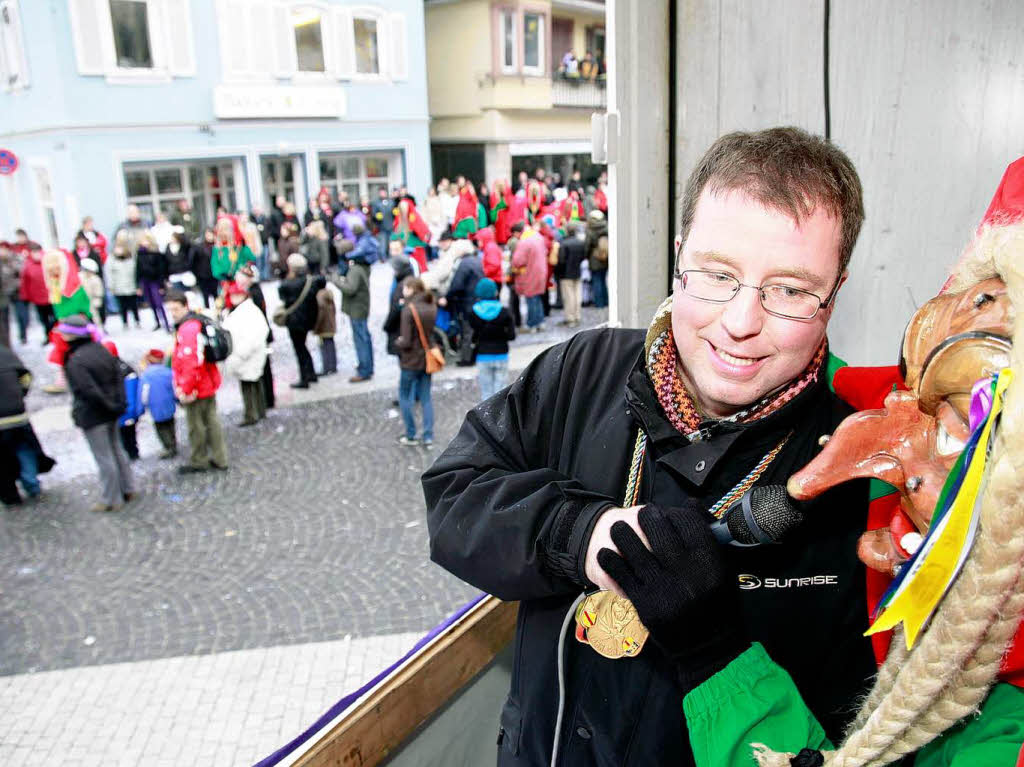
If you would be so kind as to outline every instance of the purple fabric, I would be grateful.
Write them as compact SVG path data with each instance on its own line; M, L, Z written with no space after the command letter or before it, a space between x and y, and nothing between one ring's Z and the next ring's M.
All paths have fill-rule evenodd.
M423 647L462 617L488 595L482 593L456 611L422 638L402 657L357 690L345 696L333 705L307 729L288 743L253 766L255 767L272 767L309 740L368 691L374 687L415 654Z
M361 211L357 210L343 210L335 217L333 222L337 230L339 230L344 238L356 243L356 237L352 229L352 225L356 222L359 222L365 230L367 224L366 220Z
M980 423L984 422L992 408L993 400L993 377L989 377L978 380L973 386L969 412L969 428L972 434Z

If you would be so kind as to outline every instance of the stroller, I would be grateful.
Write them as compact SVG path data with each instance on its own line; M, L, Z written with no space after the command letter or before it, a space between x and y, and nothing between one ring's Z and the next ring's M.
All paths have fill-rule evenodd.
M434 328L432 332L432 339L445 354L446 359L453 360L460 358L460 350L463 344L463 335L460 323L446 308L438 307Z

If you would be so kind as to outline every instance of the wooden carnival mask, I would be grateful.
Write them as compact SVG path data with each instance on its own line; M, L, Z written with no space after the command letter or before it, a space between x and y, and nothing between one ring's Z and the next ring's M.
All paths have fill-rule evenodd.
M823 452L789 480L788 489L793 497L804 500L816 497L829 488L855 478L877 478L896 488L900 495L899 510L893 515L888 528L866 532L859 541L858 555L867 566L889 574L912 554L928 527L943 483L970 435L969 410L974 384L1008 366L1013 312L1003 280L993 277L958 293L942 293L917 310L904 335L899 368L909 390L891 392L880 409L860 411L845 419L828 439Z

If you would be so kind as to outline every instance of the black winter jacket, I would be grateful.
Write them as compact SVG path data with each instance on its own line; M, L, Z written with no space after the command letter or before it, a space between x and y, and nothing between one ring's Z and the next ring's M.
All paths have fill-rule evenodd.
M103 346L87 339L72 341L65 358L65 371L72 397L72 417L75 424L83 430L118 419L126 409L126 398L125 387L118 362Z
M567 236L561 241L558 254L559 258L559 263L555 273L560 279L577 280L581 278L581 265L586 256L586 246L584 240L575 236Z
M499 766L547 765L550 759L559 697L556 653L562 622L584 585L583 560L593 523L604 508L621 505L638 427L649 436L640 489L640 501L672 506L692 497L708 507L729 492L788 432L794 434L758 484L781 484L819 451L817 441L851 411L820 380L778 411L751 424L703 423L703 438L690 443L665 419L642 361L644 330L587 330L541 354L503 396L469 411L458 435L423 477L432 559L459 577L505 600L520 600L511 689L499 723ZM837 487L808 506L806 521L777 545L726 549L727 562L737 580L745 630L788 672L835 743L875 669L869 640L861 636L868 626L864 568L856 557L857 539L865 527L868 499L866 480ZM675 668L652 642L634 659L607 660L569 636L565 647L566 697L560 766L693 765Z
M163 253L158 250L149 250L144 247L140 246L137 253L136 268L136 277L137 281L145 280L155 282L163 282L168 278L167 261Z
M473 331L472 338L477 354L507 354L509 349L509 341L514 340L516 335L514 322L508 308L502 307L497 316L492 320L482 319L475 311L471 310L467 314L469 324Z
M310 331L315 327L318 310L318 305L316 299L317 292L326 287L326 279L322 276L308 275L311 282L310 287L302 301L288 316L286 320L286 326L291 330L304 331ZM281 301L286 307L290 307L298 301L307 279L307 275L282 281L278 286L278 292Z
M470 312L472 306L476 299L475 292L477 284L484 276L482 262L479 256L475 254L462 256L457 265L446 295L447 307L450 312L458 316L464 316Z
M188 243L181 245L176 254L169 245L165 252L165 262L168 275L177 274L192 271L193 267L193 258L194 246Z
M9 419L11 424L27 422L27 418L23 420L13 417L25 414L24 396L32 377L30 372L17 355L6 346L0 344L0 420ZM0 428L5 428L1 422Z

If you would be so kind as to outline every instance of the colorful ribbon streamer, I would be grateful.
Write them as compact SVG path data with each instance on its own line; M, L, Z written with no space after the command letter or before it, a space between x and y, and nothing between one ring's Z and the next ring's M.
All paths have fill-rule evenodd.
M1011 369L1005 369L998 374L987 414L981 411L985 406L984 386L975 388L971 409L972 423L976 412L981 420L947 478L936 505L929 529L920 547L880 601L879 613L866 635L888 630L903 622L907 649L911 648L960 572L976 536L981 502L980 489L988 459L990 442L1003 404L1004 395L1013 378Z

